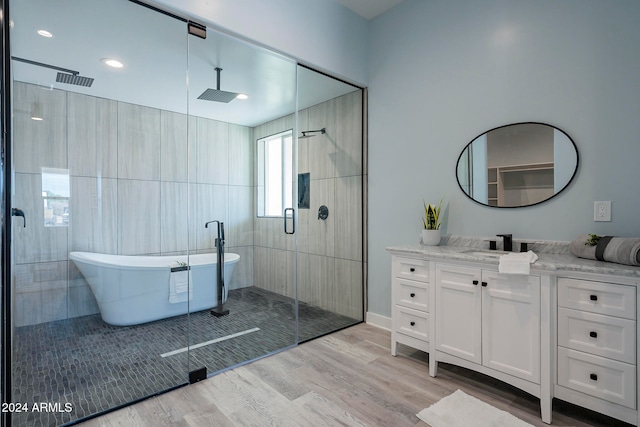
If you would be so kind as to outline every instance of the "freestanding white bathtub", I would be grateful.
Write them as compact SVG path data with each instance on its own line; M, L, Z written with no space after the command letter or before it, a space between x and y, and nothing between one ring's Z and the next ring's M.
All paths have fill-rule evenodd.
M216 254L211 253L179 256L137 256L117 255L83 252L70 252L69 257L76 265L88 283L98 303L103 321L113 325L120 326L133 325L216 307L217 303L216 263ZM170 281L171 269L188 262L190 267L189 282L189 298L185 294L182 302L170 302ZM229 285L235 266L241 257L237 254L227 252L224 256L224 288L223 303L227 298Z

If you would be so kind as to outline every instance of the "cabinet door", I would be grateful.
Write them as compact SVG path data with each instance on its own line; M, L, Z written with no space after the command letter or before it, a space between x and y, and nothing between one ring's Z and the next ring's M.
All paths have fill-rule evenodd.
M483 286L482 299L482 355L483 365L488 367L535 383L540 383L540 277L536 276L503 275L490 271L482 271L482 280L487 286Z
M480 283L481 271L477 269L445 265L436 265L436 349L443 352L477 363L481 363L481 287Z

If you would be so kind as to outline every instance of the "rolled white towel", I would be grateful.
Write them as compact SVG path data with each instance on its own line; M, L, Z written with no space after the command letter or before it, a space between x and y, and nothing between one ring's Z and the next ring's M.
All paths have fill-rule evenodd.
M512 274L529 275L530 271L530 265L536 261L539 257L531 250L527 252L517 253L509 253L500 257L499 268L499 273L508 274Z

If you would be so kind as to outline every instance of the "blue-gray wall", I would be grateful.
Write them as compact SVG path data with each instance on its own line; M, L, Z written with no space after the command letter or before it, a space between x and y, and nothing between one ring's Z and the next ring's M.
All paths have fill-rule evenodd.
M444 234L486 236L508 232L519 238L569 240L584 232L640 237L640 77L640 2L636 0L453 0L407 0L371 22L369 54L369 312L387 317L391 314L390 257L384 248L392 244L417 243L423 199L436 204L444 194L448 205ZM581 163L576 179L561 195L541 205L520 209L494 209L481 206L464 197L455 180L455 166L460 151L474 136L497 126L519 121L539 121L555 125L569 134L577 144ZM593 223L593 201L612 200L612 223Z

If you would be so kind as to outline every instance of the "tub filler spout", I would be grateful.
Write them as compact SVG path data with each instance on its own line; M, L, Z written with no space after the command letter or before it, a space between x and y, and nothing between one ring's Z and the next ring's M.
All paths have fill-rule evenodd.
M224 246L225 242L224 231L224 223L218 220L214 220L205 223L205 228L208 228L209 223L217 223L217 236L215 240L215 243L217 255L217 263L216 278L218 302L215 308L211 310L211 316L220 317L230 314L228 309L224 309L221 297L225 290L224 273Z

